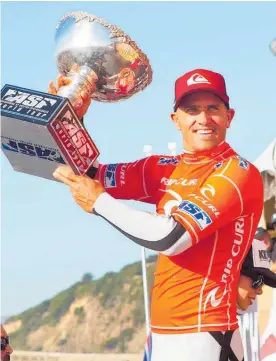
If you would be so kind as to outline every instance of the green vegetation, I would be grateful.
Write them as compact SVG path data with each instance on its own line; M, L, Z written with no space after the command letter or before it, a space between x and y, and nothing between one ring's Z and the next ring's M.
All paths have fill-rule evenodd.
M119 273L111 272L106 274L95 282L95 286L92 292L94 296L98 296L100 300L102 306L106 308L110 308L114 306L118 299L123 299L129 302L132 302L139 298L143 298L142 279L142 270L141 261L133 264L124 266ZM152 285L153 271L154 273L155 265L156 256L150 256L147 261L149 263L147 268L148 272L148 279L150 284ZM124 290L124 285L130 285L125 292Z
M131 340L134 333L134 329L132 328L127 328L123 330L118 337L108 339L102 344L102 348L106 350L113 351L117 348L119 352L123 352L122 353L126 351L126 343Z
M67 290L63 291L53 298L49 306L48 311L46 316L43 320L42 324L45 324L49 326L55 326L60 320L65 313L69 310L70 306L75 299L75 285Z
M67 343L67 339L66 338L64 339L59 340L57 345L60 346L62 346L66 344Z
M59 293L51 299L47 300L36 306L18 315L9 318L6 323L14 321L21 320L22 324L21 328L12 334L12 341L14 349L31 350L32 345L28 345L27 341L29 333L33 332L43 325L54 327L59 323L61 319L68 311L71 305L75 300L88 296L93 296L98 298L102 306L108 310L116 305L116 314L120 314L121 310L125 305L129 306L130 312L126 317L127 321L131 323L136 327L144 324L144 304L142 284L142 273L141 262L137 262L122 268L120 272L109 272L96 281L90 273L85 273L80 281L76 283L66 290ZM133 336L134 331L131 327L121 331L120 336L108 340L101 346L106 350L110 350L115 349L123 353L127 343ZM152 286L154 272L155 268L156 256L150 256L147 260L147 268L149 292ZM83 307L79 307L74 310L74 315L78 318L78 322L85 322L86 315ZM63 345L68 341L64 340L60 340L59 346ZM116 316L113 322L116 323Z
M85 312L83 306L77 308L75 308L74 313L74 314L78 319L79 324L81 322L85 319Z
M48 311L51 300L47 300L40 304L30 309L17 316L9 318L6 322L10 322L14 321L21 320L22 324L21 328L12 334L13 342L13 347L19 348L23 350L27 349L27 337L29 333L39 328L43 320L43 315Z
M81 282L84 283L90 283L93 279L94 278L92 274L90 273L85 273L82 278Z

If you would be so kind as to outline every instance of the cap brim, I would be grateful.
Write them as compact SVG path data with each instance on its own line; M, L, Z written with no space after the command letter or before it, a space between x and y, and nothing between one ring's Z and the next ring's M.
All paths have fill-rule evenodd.
M254 267L254 271L258 272L260 274L264 277L264 283L268 286L274 288L276 288L276 273L275 273L269 269L265 268L258 267Z
M174 106L174 110L176 110L179 106L183 99L187 96L200 91L205 92L209 92L215 95L221 99L225 104L229 105L229 99L225 98L222 97L221 94L216 91L216 89L213 89L200 87L198 88L194 88L190 90L189 91L184 93L176 102Z

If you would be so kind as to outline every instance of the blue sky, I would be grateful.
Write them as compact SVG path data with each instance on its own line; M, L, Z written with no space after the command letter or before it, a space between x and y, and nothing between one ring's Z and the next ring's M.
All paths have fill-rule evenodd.
M6 83L46 92L48 82L58 75L54 55L54 39L56 22L67 12L81 10L97 15L120 27L135 40L149 58L153 69L153 82L147 89L127 101L114 104L93 103L85 119L88 130L101 152L100 159L102 163L133 161L143 156L143 144L152 144L154 153L167 154L167 142L177 142L177 151L181 152L181 138L169 118L173 103L174 80L187 71L197 68L205 68L220 72L225 76L232 107L236 108L236 115L228 135L228 141L241 155L253 162L276 136L275 115L275 91L276 59L269 50L269 43L276 35L275 15L276 3L272 2L66 2L3 2L2 7L2 82L1 87ZM127 264L140 259L140 248L97 217L84 213L73 201L68 189L62 184L15 172L2 155L2 223L1 246L2 276L2 315L16 314L47 299L79 280L85 272L91 272L97 278L109 271L117 271ZM137 205L141 209L150 210L148 206Z

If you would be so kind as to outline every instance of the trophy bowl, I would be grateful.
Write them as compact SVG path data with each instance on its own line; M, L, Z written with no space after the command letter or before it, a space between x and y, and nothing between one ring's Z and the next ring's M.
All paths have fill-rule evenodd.
M65 76L71 78L71 85L60 88L58 95L69 98L71 102L77 99L80 91L85 90L90 92L93 100L104 102L116 102L130 97L146 88L152 82L152 70L149 61L147 57L132 39L116 26L109 24L106 20L85 12L80 11L68 13L61 18L56 27L55 43L56 41L55 54L58 68L60 73Z

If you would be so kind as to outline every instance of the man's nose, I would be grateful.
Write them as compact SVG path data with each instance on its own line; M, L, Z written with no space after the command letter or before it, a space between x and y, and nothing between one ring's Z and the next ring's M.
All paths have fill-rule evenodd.
M9 345L7 345L5 349L6 353L11 354L13 353L13 348Z
M202 110L197 116L197 121L199 124L206 125L208 124L210 120L210 116L206 110Z

